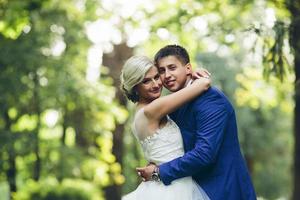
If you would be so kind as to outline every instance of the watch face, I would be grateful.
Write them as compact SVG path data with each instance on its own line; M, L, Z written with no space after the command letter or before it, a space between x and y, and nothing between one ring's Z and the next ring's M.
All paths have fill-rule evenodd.
M153 175L152 178L152 180L157 181L158 181L158 177L155 175Z
M159 181L160 180L158 174L157 173L153 173L151 177L151 179L155 181Z

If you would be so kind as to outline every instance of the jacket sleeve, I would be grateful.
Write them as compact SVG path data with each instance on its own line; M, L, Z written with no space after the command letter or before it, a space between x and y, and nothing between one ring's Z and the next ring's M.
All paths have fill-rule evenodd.
M205 100L197 102L197 99L193 108L194 115L196 122L196 140L194 148L190 151L185 153L182 157L177 158L169 162L161 164L159 167L161 181L166 185L170 185L172 181L182 177L191 176L198 173L202 170L208 167L214 163L216 159L218 152L222 142L227 122L233 110L224 99L220 98L216 99L210 98L205 98Z

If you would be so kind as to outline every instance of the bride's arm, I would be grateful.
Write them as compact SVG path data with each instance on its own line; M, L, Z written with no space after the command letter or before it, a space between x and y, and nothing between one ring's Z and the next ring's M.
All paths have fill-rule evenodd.
M144 107L144 112L148 119L159 120L163 117L172 112L182 105L196 97L208 89L210 85L210 79L206 78L201 78L194 80L194 81L191 85L169 95L164 96L153 101L151 103Z

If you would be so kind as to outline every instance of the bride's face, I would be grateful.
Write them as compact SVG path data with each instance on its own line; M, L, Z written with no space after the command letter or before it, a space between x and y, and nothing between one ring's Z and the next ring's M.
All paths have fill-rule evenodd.
M156 67L152 66L154 67L151 67L145 75L145 76L142 82L136 86L136 89L139 96L139 101L144 101L148 102L158 98L160 97L162 89L162 82L160 78L160 76Z

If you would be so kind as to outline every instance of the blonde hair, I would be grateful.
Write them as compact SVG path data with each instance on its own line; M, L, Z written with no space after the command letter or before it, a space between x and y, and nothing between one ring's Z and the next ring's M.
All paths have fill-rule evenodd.
M154 65L153 61L148 58L149 57L143 56L133 56L127 60L124 65L121 74L120 78L121 80L121 90L123 91L127 98L133 102L137 102L139 99L138 93L136 92L134 88L137 84L141 83L149 69Z

